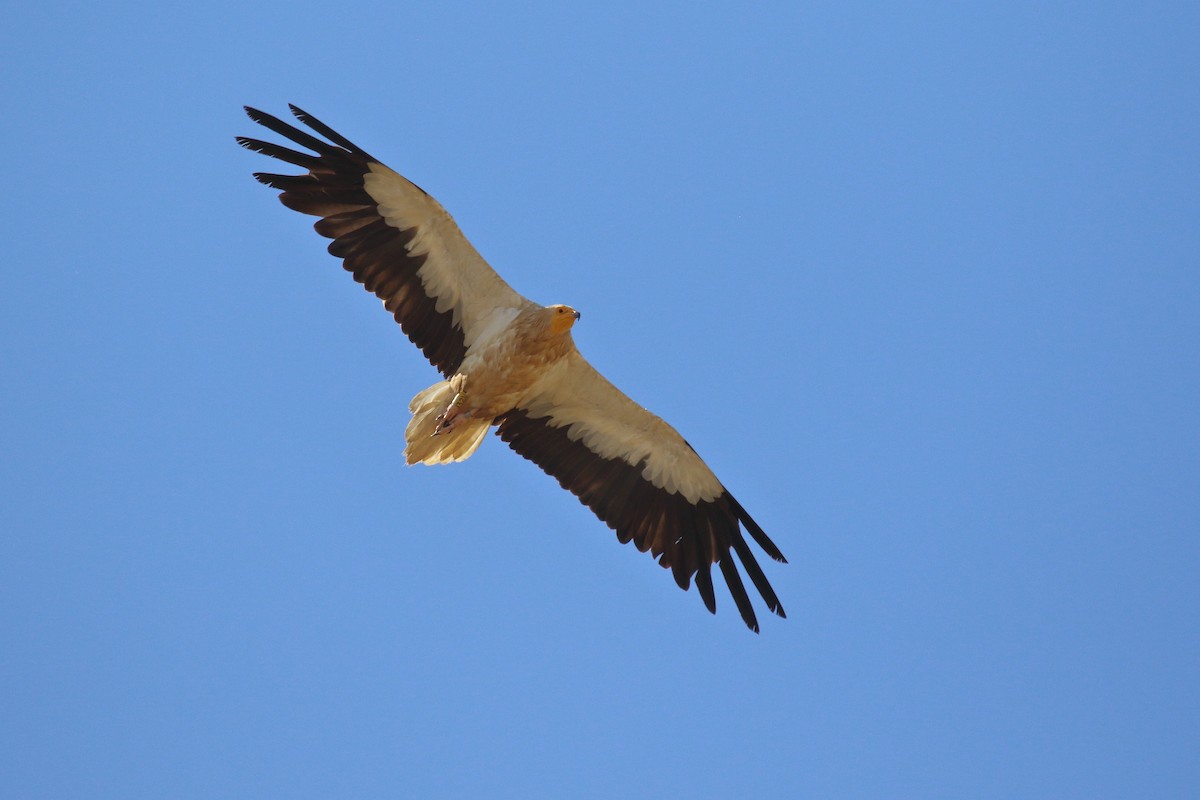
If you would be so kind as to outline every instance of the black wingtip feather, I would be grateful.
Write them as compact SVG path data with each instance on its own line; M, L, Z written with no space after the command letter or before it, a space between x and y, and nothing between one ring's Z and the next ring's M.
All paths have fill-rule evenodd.
M697 590L710 613L716 614L716 601L714 589L711 576L711 562L700 566L695 575L695 582Z
M322 161L319 157L297 151L276 144L238 135L236 139L239 145L249 150L310 170L319 165Z
M739 520L759 546L774 560L781 563L788 563L780 550L757 523L753 520L743 506L730 494L726 492Z
M293 104L289 103L289 108L295 117L315 131L341 147L370 161L377 161L373 157L349 140L312 115Z
M307 148L323 156L335 155L340 152L336 147L309 134L268 113L246 106L246 111L249 117L255 122L303 147Z
M759 633L759 625L750 600L732 557L727 551L720 559L718 563L730 592L745 624L755 633Z
M749 547L742 536L736 535L732 543L734 549L753 584L760 594L770 611L780 616L787 616L782 613L782 606L778 598Z
M672 573L676 583L682 590L687 591L691 583L691 576L683 566L671 565Z

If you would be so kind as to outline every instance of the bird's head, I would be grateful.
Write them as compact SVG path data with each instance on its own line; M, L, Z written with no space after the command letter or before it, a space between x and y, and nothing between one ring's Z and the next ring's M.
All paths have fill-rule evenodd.
M556 334L561 334L570 330L582 314L569 306L559 304L547 308L550 313L550 328Z

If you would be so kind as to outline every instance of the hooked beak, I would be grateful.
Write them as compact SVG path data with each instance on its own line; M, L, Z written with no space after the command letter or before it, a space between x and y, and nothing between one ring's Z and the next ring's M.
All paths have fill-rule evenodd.
M581 317L581 313L577 309L574 314L574 318L577 322Z

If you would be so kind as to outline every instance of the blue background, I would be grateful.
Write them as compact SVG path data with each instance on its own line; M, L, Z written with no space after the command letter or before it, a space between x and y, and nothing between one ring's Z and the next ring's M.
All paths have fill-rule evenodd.
M1193 3L512 4L47 4L12 6L0 31L3 259L0 293L0 794L11 798L414 797L1183 797L1199 792L1200 262L1200 12ZM598 369L682 431L791 559L765 566L790 615L747 633L722 589L716 618L543 474L493 438L461 466L405 469L401 451L407 399L437 377L382 309L323 252L324 241L249 176L271 162L235 147L234 134L258 135L241 104L282 114L293 101L437 195L486 258L523 294L583 311L575 340Z

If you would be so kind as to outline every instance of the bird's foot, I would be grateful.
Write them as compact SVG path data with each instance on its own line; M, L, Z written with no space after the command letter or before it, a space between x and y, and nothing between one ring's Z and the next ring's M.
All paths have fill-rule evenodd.
M460 392L448 406L446 411L435 419L436 424L435 429L432 435L435 436L448 432L455 428L459 422L471 416L470 412L461 412L463 396Z

